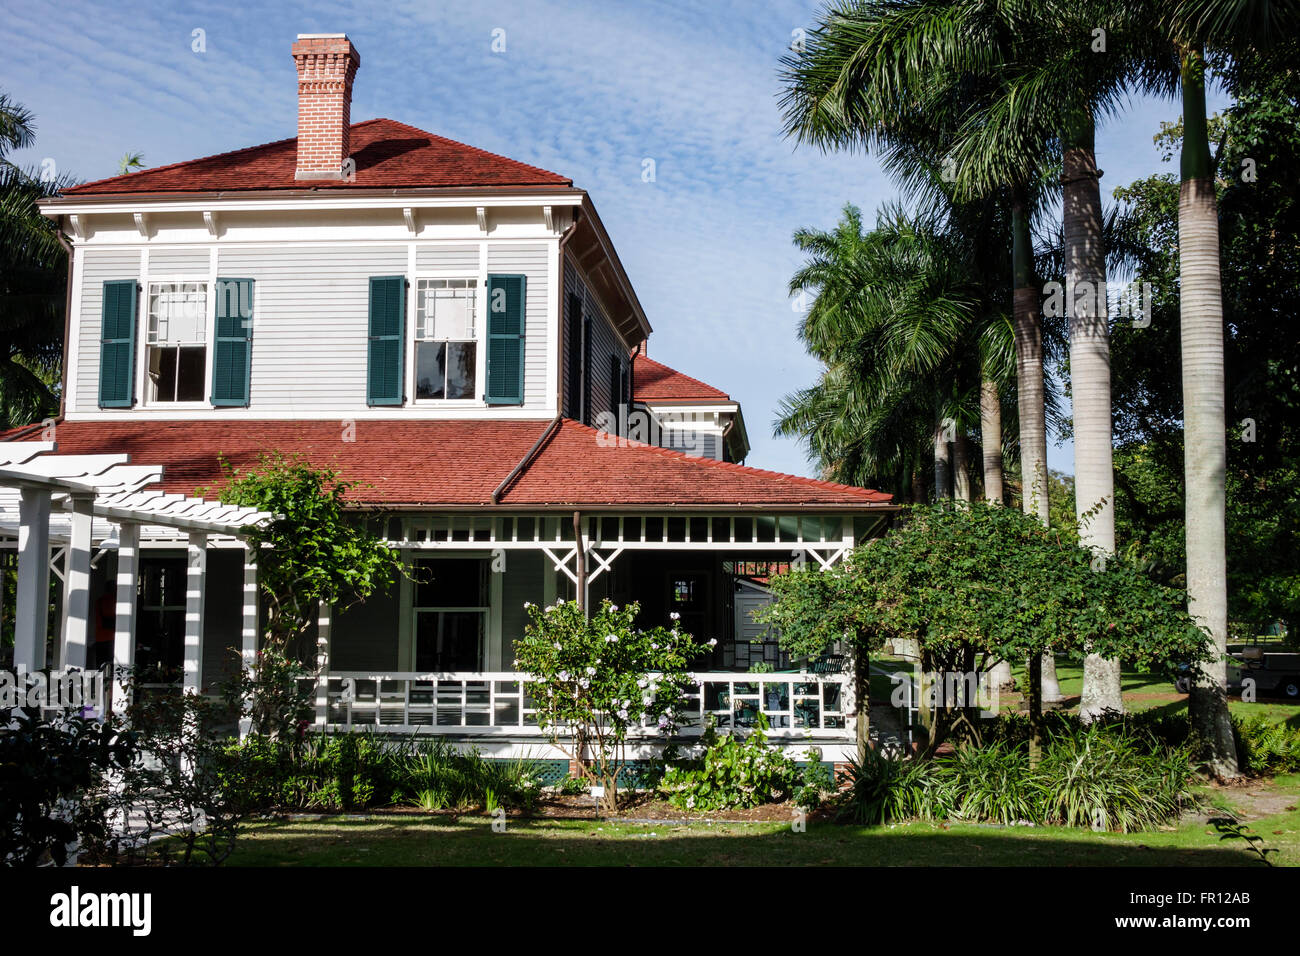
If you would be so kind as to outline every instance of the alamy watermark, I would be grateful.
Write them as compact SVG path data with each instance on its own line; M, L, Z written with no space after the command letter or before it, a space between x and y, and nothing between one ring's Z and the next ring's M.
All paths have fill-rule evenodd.
M0 709L18 708L72 710L90 708L102 714L105 700L105 678L104 671L75 668L28 672L25 666L20 665L13 671L0 669Z

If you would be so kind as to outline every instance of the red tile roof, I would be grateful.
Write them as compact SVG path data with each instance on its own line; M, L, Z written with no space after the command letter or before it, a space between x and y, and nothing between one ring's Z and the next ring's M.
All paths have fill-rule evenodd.
M888 504L892 496L880 492L743 466L622 439L566 419L526 470L511 485L502 501L508 503L581 505L585 504L685 506L698 505L851 505L866 506Z
M134 464L162 464L165 491L192 494L201 487L221 488L221 456L237 467L255 466L262 453L274 450L303 457L317 467L332 467L355 485L350 496L356 503L389 506L491 506L493 492L549 429L542 421L398 421L390 420L357 421L351 434L337 421L165 421L59 422L56 427L58 454L129 453ZM501 507L624 507L819 506L868 507L889 504L890 494L741 466L624 440L564 419L499 499ZM13 440L37 440L42 430L17 435Z
M571 180L557 174L450 140L392 120L380 118L351 125L351 150L357 164L355 182L295 179L297 139L293 138L96 181L64 190L64 195L118 194L283 189L344 189L351 188L572 186Z
M729 396L724 392L649 358L639 352L634 356L633 379L633 401L642 402L729 401Z

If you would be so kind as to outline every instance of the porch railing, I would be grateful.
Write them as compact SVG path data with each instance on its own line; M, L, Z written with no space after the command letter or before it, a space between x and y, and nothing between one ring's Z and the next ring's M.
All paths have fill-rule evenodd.
M537 723L535 702L525 675L516 672L398 673L332 672L328 676L327 711L324 725L332 729L448 734L544 736ZM700 735L709 716L719 729L748 729L757 726L759 713L767 719L769 736L778 737L853 737L853 718L846 713L847 676L842 674L699 672L687 692L683 717L679 722L681 736ZM642 728L647 736L656 733L653 727Z

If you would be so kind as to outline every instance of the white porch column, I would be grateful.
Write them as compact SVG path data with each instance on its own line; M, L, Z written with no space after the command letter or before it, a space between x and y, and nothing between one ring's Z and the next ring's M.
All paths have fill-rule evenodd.
M132 522L122 522L118 529L119 544L117 558L115 625L112 680L110 684L112 696L109 708L115 712L125 712L128 702L127 683L135 668L137 617L137 588L139 569L139 524Z
M206 548L207 535L201 532L191 532L188 537L183 677L183 689L185 693L199 693L202 688L203 623L205 601L207 556Z
M324 726L328 721L328 699L330 642L332 622L332 608L326 602L321 602L319 607L316 663L317 675L315 710L315 721L318 726Z
M252 546L245 544L244 553L244 569L242 603L241 648L242 667L245 673L251 673L255 667L258 647L258 636L260 620L257 567L253 560ZM241 740L251 731L251 718L242 715L239 724Z
M30 673L46 666L46 642L48 631L49 582L49 523L51 503L48 491L24 487L20 491L18 550L18 565L15 610L15 637L14 668L24 668Z
M74 494L71 498L71 539L66 559L64 579L64 626L59 666L85 668L88 663L87 651L90 637L90 586L93 513L93 496Z

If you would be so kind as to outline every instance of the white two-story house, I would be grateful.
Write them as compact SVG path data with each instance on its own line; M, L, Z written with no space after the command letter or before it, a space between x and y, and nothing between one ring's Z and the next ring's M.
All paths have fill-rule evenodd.
M646 626L678 613L686 630L719 641L697 701L726 725L744 725L763 709L777 734L840 740L852 732L838 676L735 671L749 661L781 659L750 646L770 640L738 616L737 592L752 596L761 568L793 561L828 564L880 529L894 509L887 494L742 466L749 447L740 407L727 394L648 358L649 322L589 195L567 178L385 118L352 123L349 99L361 57L345 35L310 35L293 43L299 101L297 137L81 185L41 204L72 247L62 416L56 422L9 434L7 441L54 440L53 455L129 455L130 463L161 467L160 493L188 495L221 481L220 458L245 468L273 450L334 469L353 484L352 504L372 516L420 574L340 614L324 607L316 637L322 673L318 723L336 727L382 727L475 736L505 747L536 740L511 662L530 600L639 601ZM144 534L132 576L134 633L126 657L202 690L214 686L256 647L248 557L238 535L157 528ZM116 527L109 512L96 514L89 604L122 586ZM61 655L56 633L47 660Z

